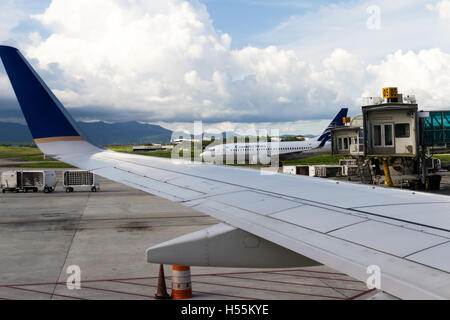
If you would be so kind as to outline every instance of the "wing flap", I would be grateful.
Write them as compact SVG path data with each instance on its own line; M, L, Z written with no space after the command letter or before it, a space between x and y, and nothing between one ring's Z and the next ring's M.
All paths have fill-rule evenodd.
M209 197L209 201L214 201L222 203L245 210L265 215L271 214L291 208L297 207L303 205L302 203L285 199L280 197L264 193L257 192L243 189L244 191Z
M450 273L450 241L444 243L413 254L407 257L410 260L427 265L431 266L438 269L443 270Z
M296 225L301 224L301 226L321 232L325 233L348 226L363 222L364 221L368 221L368 219L349 214L342 213L328 209L325 209L321 207L316 207L309 205L305 205L300 207L290 209L271 215L271 217L291 223Z
M380 206L360 207L355 209L363 210L364 212L384 215L389 210L389 216L395 218L403 220L413 221L424 226L427 225L436 226L444 230L450 230L450 219L448 219L450 212L450 202L438 202L433 203L433 209L431 212L428 208L430 203L398 204L393 204L389 206Z
M329 234L341 239L360 244L374 249L401 257L405 257L419 251L447 242L449 240L442 237L429 234L386 223L375 221L367 221L354 225L348 226L332 232Z

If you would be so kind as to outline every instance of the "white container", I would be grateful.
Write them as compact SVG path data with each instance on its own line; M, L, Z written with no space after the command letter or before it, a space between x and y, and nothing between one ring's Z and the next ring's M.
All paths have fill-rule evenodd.
M44 171L22 171L17 174L21 174L22 182L22 188L25 189L34 189L36 188L43 187L45 183L45 178Z
M357 175L358 171L358 166L356 165L343 165L342 168L342 175L345 176L353 176Z
M56 179L56 175L55 171L45 171L44 174L45 178L44 191L46 193L53 192L55 189L57 181Z
M1 178L1 183L3 193L7 191L16 191L14 192L22 191L26 192L29 191L38 192L39 188L44 187L45 183L45 175L44 171L8 171L2 173Z
M1 173L0 180L0 184L3 194L7 191L15 191L18 187L20 183L19 179L18 181L18 176L16 171L6 171Z
M308 165L292 165L290 166L283 166L283 173L287 174L296 175L303 175L308 176L310 171L309 168L311 167Z
M293 166L283 166L283 168L282 169L284 174L288 174L295 175L296 173L296 166L292 165Z
M100 186L98 181L98 177L94 174L88 171L74 170L69 171L63 171L63 186L66 192L73 192L75 187L89 187L91 191L95 192L99 190Z
M336 165L317 165L313 166L310 166L310 176L321 177L338 177L342 176L342 166Z

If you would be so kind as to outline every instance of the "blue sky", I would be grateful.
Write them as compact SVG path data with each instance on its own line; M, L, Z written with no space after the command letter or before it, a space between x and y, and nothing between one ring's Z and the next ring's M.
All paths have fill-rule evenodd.
M172 129L185 126L189 122L200 120L221 130L247 129L278 126L282 133L318 133L341 106L349 107L351 115L359 113L362 97L380 95L382 86L397 86L401 92L415 94L424 109L450 109L450 98L446 93L450 84L450 41L450 0L355 0L351 1L239 0L151 0L5 0L0 3L0 43L18 46L58 97L79 120L97 120L116 121L139 120L162 124ZM23 121L12 90L4 72L0 66L0 120Z
M320 0L312 1L302 1L251 0L204 0L203 2L207 7L216 28L230 34L233 39L233 48L240 48L249 45L257 45L255 46L267 45L266 41L262 42L257 39L256 36L267 32L290 17L303 14L308 11L313 11L319 6L328 4L333 2Z

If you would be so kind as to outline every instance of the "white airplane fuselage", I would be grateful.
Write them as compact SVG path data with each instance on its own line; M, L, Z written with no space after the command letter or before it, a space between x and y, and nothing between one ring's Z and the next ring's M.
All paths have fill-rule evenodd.
M238 143L226 144L209 147L200 155L206 162L219 162L226 159L243 160L249 160L254 163L261 162L267 162L261 159L268 159L277 157L281 160L296 159L317 154L325 153L331 151L331 143L329 140L321 147L321 141L317 141L315 138L307 141L272 142Z

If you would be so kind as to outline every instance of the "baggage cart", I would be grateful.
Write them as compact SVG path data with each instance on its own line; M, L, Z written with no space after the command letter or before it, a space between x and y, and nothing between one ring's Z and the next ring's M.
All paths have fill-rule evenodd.
M96 192L100 190L100 186L98 181L98 177L94 174L88 171L72 170L63 172L63 187L66 192L73 192L75 188L83 188L89 187L92 192Z

